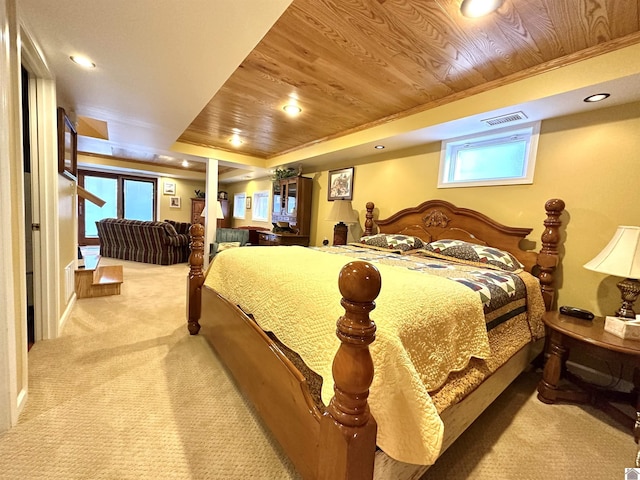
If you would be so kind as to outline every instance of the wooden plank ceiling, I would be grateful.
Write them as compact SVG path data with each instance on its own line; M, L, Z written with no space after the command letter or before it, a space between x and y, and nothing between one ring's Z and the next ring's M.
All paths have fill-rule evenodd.
M179 138L183 142L234 151L228 140L237 129L244 142L236 151L263 158L268 158L428 108L557 66L563 61L575 61L604 51L640 41L640 0L506 0L497 12L481 19L468 19L459 12L460 0L294 0L289 8ZM281 110L292 95L304 111L296 118L289 117Z

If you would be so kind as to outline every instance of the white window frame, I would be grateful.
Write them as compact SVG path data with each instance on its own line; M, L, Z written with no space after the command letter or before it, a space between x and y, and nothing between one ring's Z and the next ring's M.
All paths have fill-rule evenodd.
M270 191L266 190L261 191L257 191L253 193L252 204L252 221L261 221L268 222L270 215ZM259 210L260 210L259 206L264 202L265 217L261 216Z
M540 126L540 121L527 124L504 128L487 133L487 132L446 140L442 142L438 183L438 188L451 188L481 186L510 185L521 184L532 184L533 182ZM465 148L473 147L480 148L484 145L493 146L510 142L516 139L526 141L524 164L524 175L515 177L511 176L488 178L480 178L476 180L458 181L452 180L451 175L457 152Z
M233 213L233 218L242 220L245 219L246 213L246 192L241 192L243 193L238 193L234 194Z

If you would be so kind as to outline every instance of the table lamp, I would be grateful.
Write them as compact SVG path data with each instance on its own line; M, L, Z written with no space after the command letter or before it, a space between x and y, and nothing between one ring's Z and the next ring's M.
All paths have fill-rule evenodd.
M216 218L219 219L223 219L224 217L223 211L222 209L221 202L217 200L216 209ZM207 216L207 204L206 201L204 207L201 212L200 216L206 218Z
M216 218L219 219L224 219L224 216L221 203L219 200L216 203Z
M612 239L602 251L593 259L583 266L587 269L601 273L626 278L617 284L622 296L622 306L616 311L615 315L624 319L635 320L636 316L632 306L640 293L640 248L640 226L619 226Z
M334 228L334 232L333 245L346 245L347 239L348 228L346 224L355 223L355 218L352 205L350 200L335 200L333 203L332 208L326 220L329 221L338 222Z

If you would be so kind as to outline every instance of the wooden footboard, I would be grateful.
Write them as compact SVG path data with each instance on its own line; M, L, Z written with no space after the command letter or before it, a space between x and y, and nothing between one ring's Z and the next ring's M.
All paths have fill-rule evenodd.
M202 270L203 257L202 226L191 226L192 252L188 282L188 326L191 334L199 333L206 337L245 395L249 398L261 417L303 477L310 479L336 480L343 479L363 480L372 478L376 444L376 423L370 414L367 401L369 388L373 379L373 364L368 346L374 341L376 328L368 313L376 307L374 301L382 287L379 271L371 264L359 261L351 262L342 268L338 282L345 314L338 319L336 333L341 342L333 363L334 396L325 411L319 411L312 399L306 380L280 349L253 320L249 315L203 284L204 278Z

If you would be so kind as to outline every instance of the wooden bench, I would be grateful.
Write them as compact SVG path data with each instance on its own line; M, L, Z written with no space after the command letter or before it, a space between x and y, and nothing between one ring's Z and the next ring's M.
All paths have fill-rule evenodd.
M75 270L75 290L77 298L88 298L111 295L119 295L121 292L121 285L123 281L123 270L121 265L99 266L101 255L86 255L84 259L85 264L84 268L80 267Z

